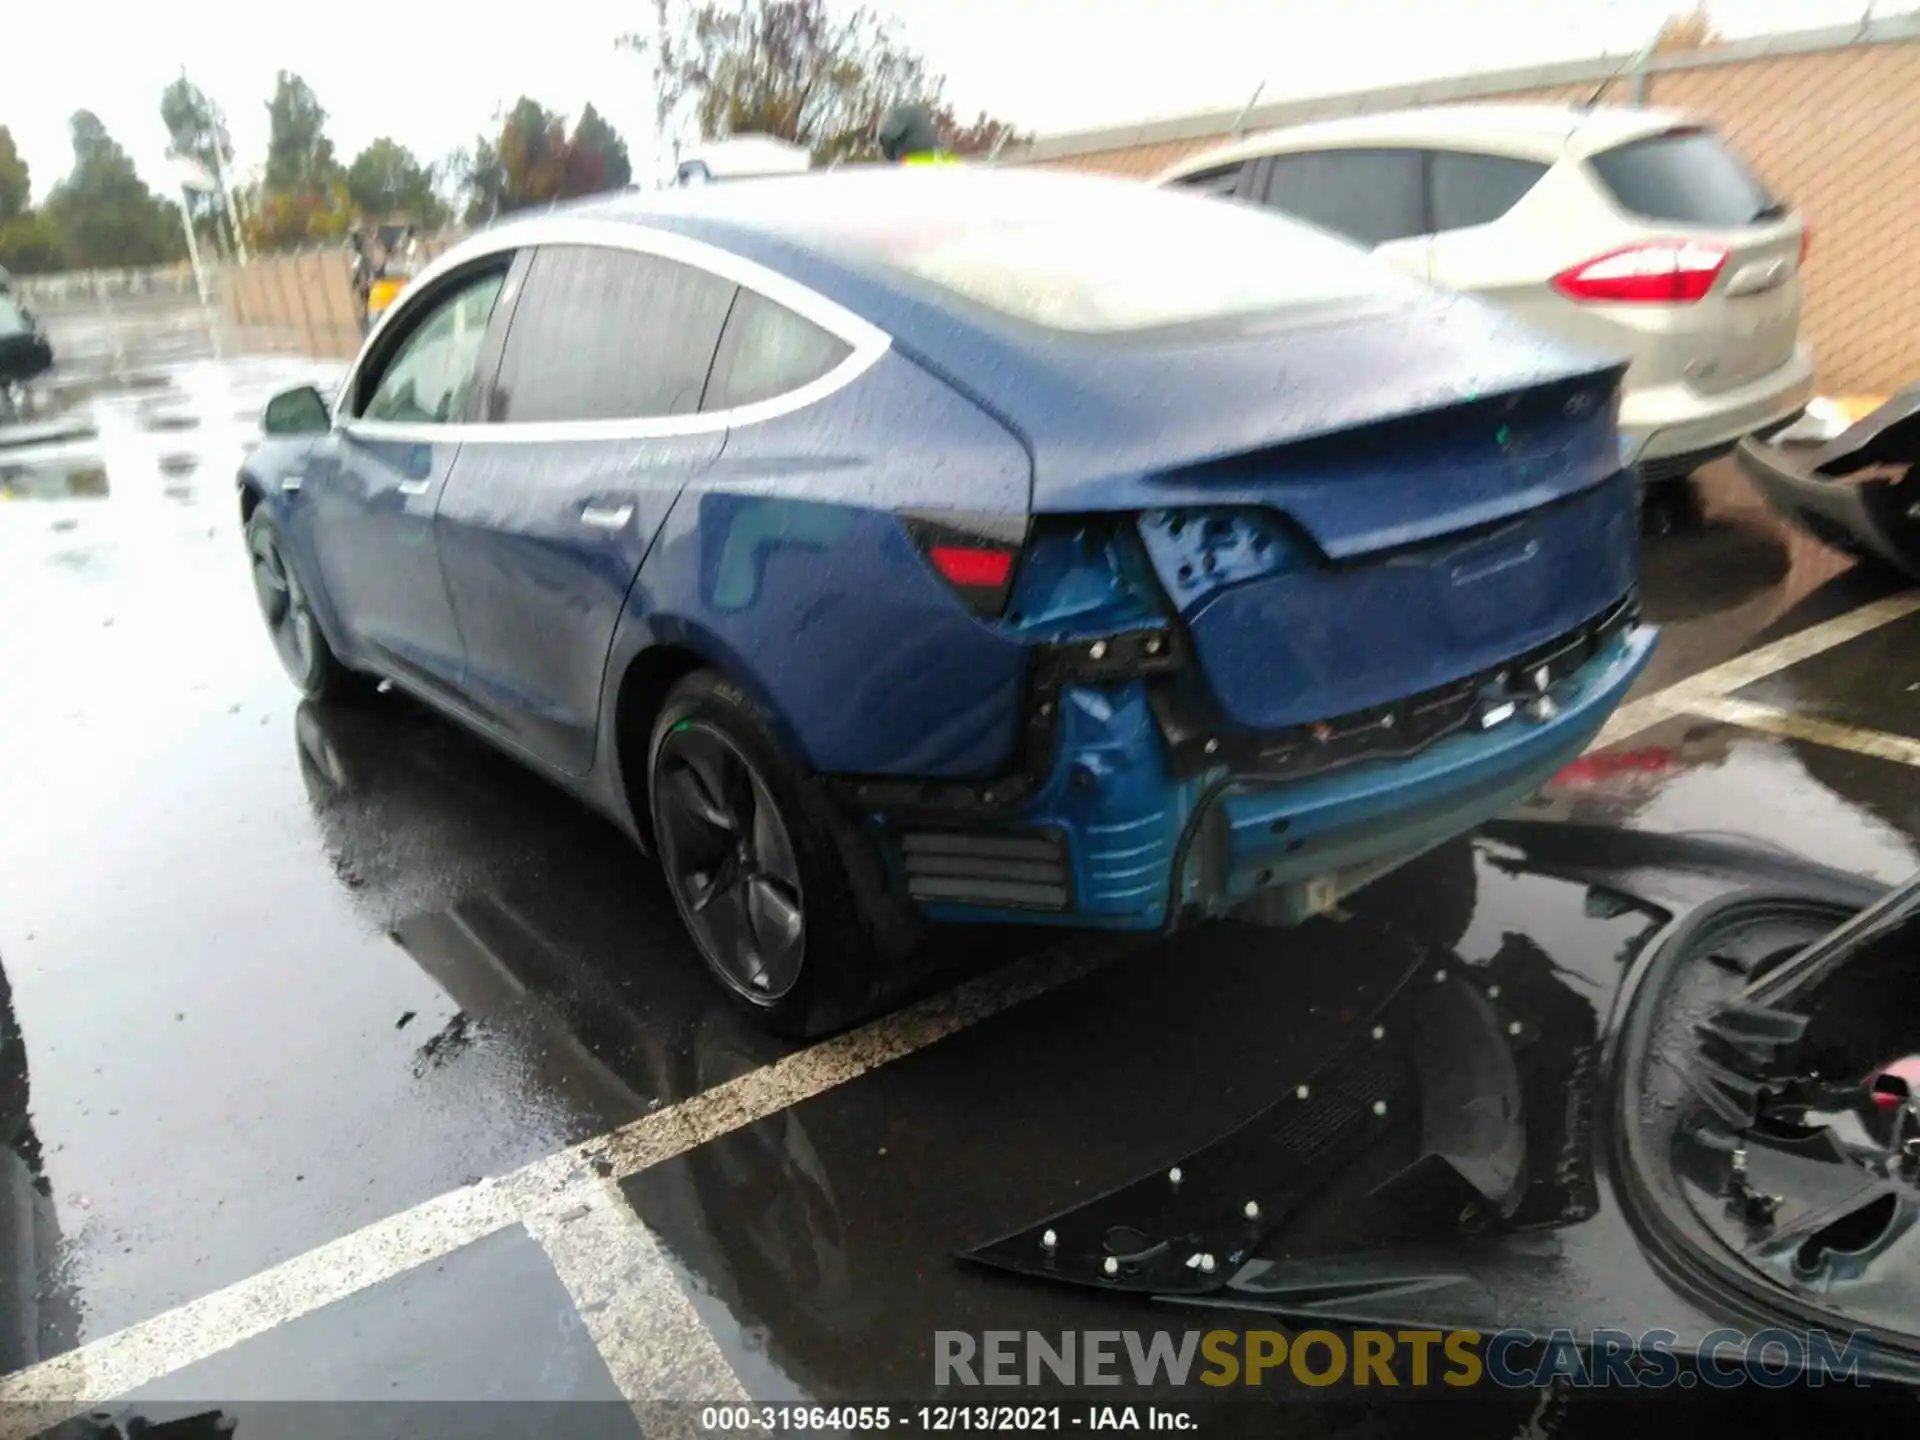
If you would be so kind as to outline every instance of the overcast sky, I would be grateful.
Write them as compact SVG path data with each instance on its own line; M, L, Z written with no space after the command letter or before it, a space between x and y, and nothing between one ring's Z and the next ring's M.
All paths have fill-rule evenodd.
M95 110L155 186L167 183L158 97L182 67L226 109L243 172L264 161L267 101L278 68L302 73L331 115L330 132L344 161L379 134L391 135L430 161L469 141L522 92L568 114L590 101L626 136L638 160L653 150L644 63L614 48L614 36L644 24L650 0L553 0L535 7L467 4L278 5L212 0L176 7L132 0L37 0L8 10L0 112L31 168L38 197L71 166L67 118L80 107ZM1601 53L1630 54L1679 0L1342 0L878 0L877 5L948 79L948 95L963 112L984 109L1040 134L1240 104L1264 81L1266 100ZM1713 0L1712 15L1725 34L1743 35L1859 19L1867 0ZM1876 14L1914 9L1917 0L1878 0Z

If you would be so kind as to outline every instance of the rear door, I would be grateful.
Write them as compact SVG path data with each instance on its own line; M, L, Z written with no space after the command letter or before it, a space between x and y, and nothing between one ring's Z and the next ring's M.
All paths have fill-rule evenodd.
M1402 148L1356 148L1282 154L1271 157L1259 182L1261 200L1270 207L1371 248L1377 257L1420 280L1428 279L1427 235L1431 227L1426 214L1422 151Z
M1438 148L1427 156L1428 203L1433 232L1429 242L1430 280L1438 285L1512 306L1539 291L1544 282L1540 244L1530 229L1507 222L1553 167L1544 161L1511 155Z
M1689 264L1718 267L1703 296L1686 304L1613 304L1606 313L1652 342L1636 347L1636 384L1679 379L1703 395L1724 393L1768 375L1791 361L1798 336L1802 295L1800 268L1804 227L1801 218L1767 189L1710 129L1682 127L1599 151L1587 157L1587 168L1618 221L1617 243L1642 251L1651 246L1683 246Z
M554 245L535 252L481 409L485 422L463 449L436 521L443 567L467 651L469 701L524 749L567 774L584 774L592 763L604 669L615 626L636 573L682 486L717 459L726 437L725 422L700 416L702 396L738 286L716 274L651 253L602 245Z

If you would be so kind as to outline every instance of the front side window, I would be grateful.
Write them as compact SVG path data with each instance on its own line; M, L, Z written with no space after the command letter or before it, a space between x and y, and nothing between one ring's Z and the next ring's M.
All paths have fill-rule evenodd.
M497 423L545 423L657 418L697 412L737 285L712 273L654 255L600 246L562 245L544 247L535 255L511 323L487 418Z
M400 346L382 372L361 414L366 420L411 424L443 424L464 421L476 374L476 364L492 311L504 284L505 274L498 271L476 278L439 301Z
M1428 231L1423 204L1422 155L1416 150L1348 149L1275 156L1271 162L1265 195L1267 205L1369 247L1424 234Z
M789 393L825 376L851 354L850 344L759 293L743 288L739 293L721 339L702 409L709 412L753 404Z

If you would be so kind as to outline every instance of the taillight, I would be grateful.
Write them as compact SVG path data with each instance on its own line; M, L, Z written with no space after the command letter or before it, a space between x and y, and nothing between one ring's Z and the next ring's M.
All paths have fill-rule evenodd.
M983 618L1000 616L1005 606L1026 532L1025 518L952 512L905 512L901 518L932 569L972 613Z
M1002 588L1010 578L1014 556L1012 551L985 547L947 544L930 546L926 553L936 569L954 586L970 590Z
M1807 262L1810 253L1811 235L1810 226L1803 226L1800 242L1800 264L1803 268Z
M1552 277L1553 288L1572 299L1583 302L1610 303L1692 303L1708 294L1729 257L1724 248L1686 241L1670 240L1645 243L1610 252Z

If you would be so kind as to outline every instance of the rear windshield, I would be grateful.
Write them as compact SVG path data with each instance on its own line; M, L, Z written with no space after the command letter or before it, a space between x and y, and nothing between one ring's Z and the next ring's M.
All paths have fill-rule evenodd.
M1061 331L1091 333L1127 332L1272 312L1307 311L1411 293L1415 287L1356 247L1270 212L1131 183L1056 177L1015 181L1003 171L974 177L948 169L919 172L925 183L901 184L902 176L889 176L865 195L847 189L799 226L823 249L878 264L1019 321Z
M1591 156L1589 163L1619 205L1630 213L1650 220L1720 228L1741 226L1776 217L1784 208L1713 133L1701 130L1683 130L1635 141Z

